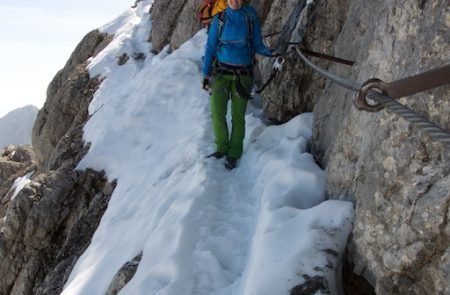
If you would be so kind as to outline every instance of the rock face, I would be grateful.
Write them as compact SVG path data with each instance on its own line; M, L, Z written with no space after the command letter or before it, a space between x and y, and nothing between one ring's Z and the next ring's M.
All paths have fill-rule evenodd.
M110 42L111 38L95 30L86 35L74 51L63 69L57 73L47 90L47 99L43 107L39 112L33 130L32 142L39 161L43 169L51 169L52 156L59 141L70 129L78 126L84 122L87 118L87 108L91 100L94 93L101 81L99 77L90 78L86 68L86 62L88 58L94 56L106 46Z
M19 146L8 145L5 149L0 150L0 216L4 216L7 205L9 201L8 192L10 197L15 191L10 191L16 179L25 175L36 169L36 161L34 153L31 146L27 145ZM0 229L4 221L0 220Z
M123 287L131 280L136 272L142 257L142 253L141 253L135 257L130 261L129 261L122 266L114 277L111 284L106 293L106 295L114 295L118 294Z
M192 36L197 31L202 27L194 21L195 10L197 6L195 0L179 0L177 1L155 1L152 6L151 10L152 20L152 31L149 39L152 43L153 47L153 51L158 52L165 46L171 43L171 39L173 38L173 42L176 48L183 42ZM176 28L181 26L185 28Z
M2 184L7 183L9 179L16 178L27 173L30 168L33 169L36 164L35 156L31 146L27 145L18 146L10 145L0 151L0 183Z
M354 94L329 83L315 106L314 143L315 154L326 168L329 194L333 197L343 196L356 204L355 226L353 233L352 254L356 267L355 271L364 275L375 286L377 294L448 294L450 278L449 241L450 226L448 222L450 197L449 174L450 153L443 145L434 141L427 135L412 127L410 123L386 110L375 114L359 112L350 104ZM413 5L397 1L387 1L383 4L366 1L353 1L350 5L346 21L336 41L335 52L355 58L356 63L351 72L343 71L334 66L331 70L361 82L375 76L389 82L443 65L450 60L449 8L447 1L420 2ZM446 86L405 98L400 101L450 131L450 88Z

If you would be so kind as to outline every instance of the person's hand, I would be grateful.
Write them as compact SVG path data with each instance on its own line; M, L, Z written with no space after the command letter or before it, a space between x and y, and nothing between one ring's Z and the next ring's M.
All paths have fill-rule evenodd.
M205 76L203 79L203 89L207 91L209 90L210 82L210 81L209 77Z

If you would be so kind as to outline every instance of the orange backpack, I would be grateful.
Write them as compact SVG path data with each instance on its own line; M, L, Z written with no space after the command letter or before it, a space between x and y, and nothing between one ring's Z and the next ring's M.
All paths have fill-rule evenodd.
M196 11L196 18L201 24L205 26L209 26L210 22L211 22L213 17L219 13L227 8L227 0L203 0L202 4L200 4Z

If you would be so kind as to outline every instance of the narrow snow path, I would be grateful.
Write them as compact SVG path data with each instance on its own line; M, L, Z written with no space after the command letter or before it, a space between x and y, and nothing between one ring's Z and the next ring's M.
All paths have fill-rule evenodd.
M166 49L155 56L148 54L144 60L132 58L122 66L117 65L117 57L126 52L131 58L138 51L150 52L150 45L146 42L150 17L147 12L153 1L145 0L138 3L137 8L121 16L106 28L117 32L113 42L91 61L90 70L92 76L99 74L107 77L96 93L90 107L91 118L85 127L84 139L92 144L89 151L77 169L91 168L105 171L110 180L117 179L118 183L103 217L90 245L77 262L66 284L63 294L105 294L119 268L142 252L140 264L131 281L122 289L121 294L183 295L262 295L287 294L292 287L305 281L303 274L326 276L333 293L337 291L336 274L351 226L353 210L350 202L325 201L325 175L307 151L311 133L313 114L303 114L280 126L265 127L258 118L259 110L249 107L246 123L245 151L237 169L229 171L224 168L222 160L204 158L214 150L209 109L209 95L201 89L201 63L206 37L204 29L178 49L169 54ZM337 253L335 257L327 257L330 252Z

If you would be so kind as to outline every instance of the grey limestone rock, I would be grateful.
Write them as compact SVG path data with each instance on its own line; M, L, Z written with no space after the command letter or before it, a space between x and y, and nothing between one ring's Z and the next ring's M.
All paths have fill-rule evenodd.
M376 113L366 113L358 111L352 106L353 93L328 82L315 107L313 151L327 171L327 190L331 197L348 199L355 203L356 212L351 255L355 262L357 272L362 274L375 286L377 294L449 294L448 246L448 221L450 154L445 147L414 127L409 122L386 110ZM373 77L377 77L389 82L440 66L450 60L449 7L446 1L427 1L408 3L397 1L372 2L368 1L352 1L343 27L336 40L334 49L338 54L353 56L356 62L351 71L333 65L330 70L341 75L361 82ZM405 98L400 101L444 128L450 131L450 88L446 86Z
M55 77L50 84L47 91L47 99L43 107L39 112L33 129L32 138L33 147L36 153L42 169L49 169L48 165L56 146L61 138L71 129L82 124L87 118L87 107L92 99L93 94L101 82L101 77L95 77L91 78L86 68L86 62L88 58L94 56L110 42L111 36L95 30L85 36L75 50L63 69L57 73Z
M130 281L136 272L142 257L142 253L140 253L130 261L126 262L119 270L114 277L110 286L107 292L106 291L106 295L114 295L118 294L123 287Z
M176 0L174 1L155 1L151 7L152 23L152 28L151 35L149 39L152 43L154 53L155 52L159 52L165 46L169 44L179 19L183 12L185 4L189 1L194 5L194 0ZM193 35L192 32L187 32L181 37L178 33L176 39L181 38L186 39ZM191 24L195 22L194 13L191 16ZM188 8L185 13L189 10Z

